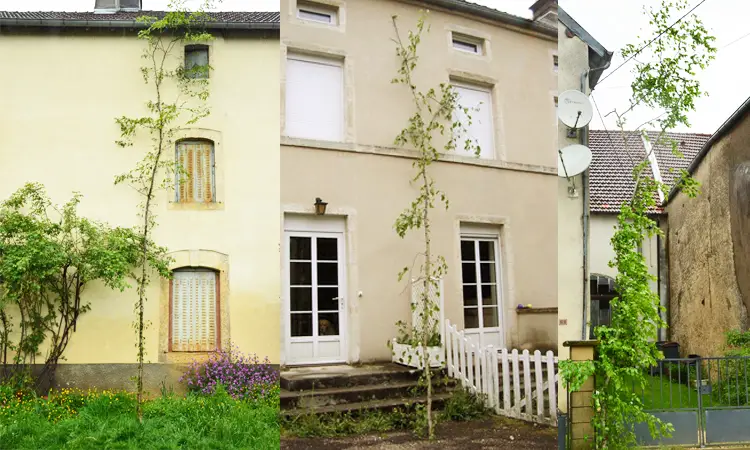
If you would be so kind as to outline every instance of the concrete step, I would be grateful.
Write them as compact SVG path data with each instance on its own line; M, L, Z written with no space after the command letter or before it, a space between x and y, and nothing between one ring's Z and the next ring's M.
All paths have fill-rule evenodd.
M406 367L395 364L356 366L331 366L319 368L303 368L286 370L281 373L280 382L281 388L288 391L307 391L321 389L351 387L355 386L378 385L418 380L421 372L420 370Z
M418 381L390 382L386 384L353 386L307 390L303 391L281 391L281 408L286 409L331 406L339 404L356 403L393 398L405 398L424 392L424 387L420 387ZM434 383L433 388L435 393L446 392L456 384L452 381L446 385L441 383Z
M388 411L394 408L407 408L412 407L417 404L423 404L427 401L426 396L412 397L392 398L360 402L347 403L332 405L282 410L280 414L290 417L298 416L306 414L314 414L319 415L324 414L347 413L357 414L366 411ZM433 408L440 409L452 395L451 391L433 394Z

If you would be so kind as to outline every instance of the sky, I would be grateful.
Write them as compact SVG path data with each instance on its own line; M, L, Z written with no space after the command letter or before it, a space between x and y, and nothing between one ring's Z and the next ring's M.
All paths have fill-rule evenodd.
M750 51L750 29L747 24L747 19L750 15L750 0L707 0L694 11L716 38L714 45L718 48L716 58L706 70L699 74L700 86L710 95L696 101L696 111L688 116L692 127L678 130L712 134L750 95L750 85L747 81L747 72L750 67L747 56ZM604 77L625 60L619 55L619 51L625 44L640 42L637 38L641 27L648 24L642 10L644 5L660 4L659 0L559 0L560 6L596 39L610 51L615 51L611 66ZM625 65L595 88L593 96L603 116L614 109L621 111L627 108L630 95L630 84L633 78L631 72L632 62ZM628 123L635 127L657 116L661 111L639 109L628 115ZM590 128L603 129L595 111ZM615 128L614 115L604 119L607 129ZM690 0L690 8L698 4L701 0Z
M0 10L15 11L88 11L92 10L96 0L0 0ZM214 0L215 10L224 11L279 11L279 0L223 0L221 2ZM143 0L143 6L144 10L164 10L167 6L170 0ZM201 0L187 0L188 6L198 6L203 3Z

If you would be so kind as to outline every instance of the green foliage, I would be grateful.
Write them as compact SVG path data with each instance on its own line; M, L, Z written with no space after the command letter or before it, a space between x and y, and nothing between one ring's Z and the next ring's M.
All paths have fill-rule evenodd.
M440 414L441 420L458 421L466 421L482 419L489 417L491 413L485 406L483 400L471 393L466 389L456 389L451 396L446 402Z
M732 347L750 347L750 331L743 332L739 330L731 330L726 333L726 342L727 346Z
M645 412L640 392L648 389L647 370L663 357L654 342L659 328L666 326L660 315L662 311L658 294L651 291L649 283L654 281L643 255L637 250L644 240L661 234L658 224L649 217L654 209L659 190L666 195L670 187L653 179L648 173L649 161L647 156L633 168L634 189L631 200L621 205L616 230L611 242L615 257L610 266L617 269L618 296L611 301L612 316L610 326L598 326L594 331L598 343L595 362L560 362L561 377L575 390L593 373L595 380L593 399L594 415L592 422L595 431L594 444L597 449L633 448L636 444L632 423L646 423L653 438L669 436L673 430L672 426ZM624 58L636 57L630 107L623 113L615 112L623 143L622 148L627 149L628 136L625 130L625 115L639 105L664 111L658 118L643 125L657 126L661 132L651 145L670 145L674 154L679 156L678 144L668 137L667 132L679 125L689 126L687 115L695 109L695 100L704 94L695 73L704 68L714 57L713 38L694 14L671 28L673 16L687 8L688 0L663 0L660 7L653 7L645 11L650 20L651 34L658 37L650 47L651 38L626 46L621 53ZM679 175L676 184L686 196L693 197L699 193L699 184L684 169ZM642 132L643 138L651 141L649 134ZM648 49L642 55L640 48Z
M62 358L71 336L76 329L80 315L89 311L92 305L81 298L87 286L97 281L111 289L123 291L130 286L128 280L134 277L132 272L139 259L141 239L137 232L129 228L115 227L81 217L76 212L82 196L75 193L72 199L62 206L54 206L40 183L28 183L0 205L0 276L3 282L0 288L0 364L6 365L12 362L14 384L19 387L28 382L41 382L44 377L51 379L58 361ZM160 273L166 274L168 261L164 249L151 244L147 258ZM30 379L29 365L35 363L46 343L46 349L43 355L44 368L36 380Z
M335 437L376 433L413 429L416 419L413 408L401 407L403 408L395 408L390 411L363 411L357 414L349 413L316 414L312 413L292 416L282 416L281 423L281 431L284 436L291 436L303 438L318 437Z
M24 394L22 400L16 400L12 389L0 385L0 439L3 448L25 449L160 448L201 448L234 449L238 448L279 449L278 398L254 402L234 400L220 388L212 396L162 397L147 401L143 406L143 422L139 422L133 414L137 407L137 394L121 391L87 392L69 389L51 393L48 399Z
M431 297L430 292L439 293L439 281L447 271L447 265L444 257L432 252L430 211L439 203L447 209L449 205L445 192L438 189L428 168L441 157L435 139L440 137L444 143L442 151L449 152L458 148L460 136L464 135L467 127L471 120L469 109L460 107L458 94L449 83L441 83L438 89L432 88L422 92L416 85L414 74L418 66L418 49L425 31L425 14L417 22L416 32L409 30L407 40L403 40L399 32L396 15L392 17L395 34L396 54L399 64L397 75L391 83L407 86L414 109L407 125L396 137L395 145L416 150L416 158L412 164L416 171L410 183L417 185L418 195L395 221L394 228L399 237L404 238L409 231L422 229L424 250L420 255L422 260L418 276L413 277L414 281L423 284L423 293L417 304L411 303L412 311L418 309L419 323L412 323L411 332L401 334L399 338L408 339L406 343L420 348L420 355L423 371L420 381L427 387L427 403L420 412L424 411L424 428L428 437L434 439L434 427L432 409L432 377L426 348L439 332L436 318L440 307ZM465 149L478 155L480 150L470 138L463 143ZM462 111L468 118L468 124L463 123L454 116L455 111ZM411 270L406 266L399 274L399 281ZM422 428L422 421L417 421L417 427Z
M201 66L186 69L180 60L185 45L211 41L213 36L204 27L208 17L205 11L211 8L212 0L205 0L198 11L192 12L187 9L185 0L171 0L168 11L162 18L146 16L138 18L146 26L137 36L146 44L142 58L146 61L140 71L145 83L153 89L153 98L145 103L147 114L139 117L120 117L115 120L120 129L120 139L115 142L122 147L131 147L139 133L144 133L151 139L152 146L132 170L115 178L115 184L127 184L136 190L142 197L139 216L142 220L139 232L143 243L138 264L141 269L136 279L138 287L138 298L134 305L138 370L135 378L138 395L138 416L143 415L140 407L143 397L143 367L146 351L144 332L148 324L144 319L144 310L147 299L146 289L150 281L150 273L154 268L148 258L150 237L156 225L154 212L156 193L160 190L169 190L174 188L175 173L179 173L182 184L188 179L188 173L174 158L175 139L181 128L192 125L209 115L210 111L206 104L209 94L208 75L211 67Z
M396 325L398 329L397 333L396 342L400 344L413 345L416 341L418 344L419 339L410 325L403 321L397 321ZM426 344L429 347L441 346L441 336L438 330L436 328L429 337Z

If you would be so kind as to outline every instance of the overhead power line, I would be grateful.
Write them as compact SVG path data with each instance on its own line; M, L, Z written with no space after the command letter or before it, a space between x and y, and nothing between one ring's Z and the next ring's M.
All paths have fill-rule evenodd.
M671 29L700 6L708 0L701 0L698 4L691 9L665 30L660 33L650 41L633 54L626 60L604 77L600 79L597 85L601 83L608 78L623 66L639 54L657 40L665 33Z

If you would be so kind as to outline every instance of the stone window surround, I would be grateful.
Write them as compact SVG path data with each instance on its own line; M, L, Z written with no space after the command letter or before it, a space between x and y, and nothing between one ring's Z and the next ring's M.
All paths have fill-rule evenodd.
M314 6L319 5L322 7L329 7L336 8L337 24L333 25L307 20L301 19L297 16L297 8L298 0L288 0L288 21L296 25L313 26L318 28L342 33L346 33L346 0L303 0L303 3L308 3Z
M215 251L198 249L200 250L182 250L171 252L167 255L173 259L169 266L170 271L182 268L205 268L217 271L219 275L219 301L220 309L217 313L221 340L220 344L222 349L228 349L230 341L229 316L229 262L228 255ZM169 332L171 312L170 307L170 290L171 280L162 278L160 284L158 362L163 363L186 363L198 359L206 359L214 352L169 352Z

